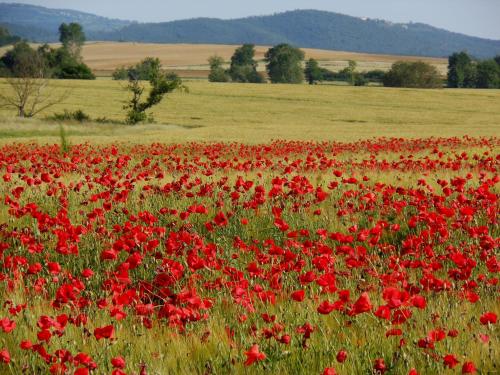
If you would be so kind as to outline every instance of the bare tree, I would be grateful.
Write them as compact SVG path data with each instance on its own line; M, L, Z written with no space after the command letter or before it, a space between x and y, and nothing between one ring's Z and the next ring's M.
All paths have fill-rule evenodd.
M50 82L47 68L43 57L38 53L28 53L20 57L16 64L12 77L7 78L7 82L11 89L9 94L0 92L0 106L5 107L15 108L19 117L32 117L44 110L63 101L67 97L68 91L56 97L52 87L50 87Z

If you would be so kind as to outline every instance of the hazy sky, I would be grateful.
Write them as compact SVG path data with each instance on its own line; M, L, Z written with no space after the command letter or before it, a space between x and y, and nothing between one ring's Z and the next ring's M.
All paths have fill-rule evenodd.
M333 11L355 16L377 18L398 22L422 22L446 29L471 35L495 39L500 39L500 0L254 0L250 1L232 0L122 0L30 0L24 1L0 0L0 2L9 2L28 3L49 7L75 9L109 17L142 21L165 21L197 17L207 17L230 18L268 14L280 11L298 9L316 9Z

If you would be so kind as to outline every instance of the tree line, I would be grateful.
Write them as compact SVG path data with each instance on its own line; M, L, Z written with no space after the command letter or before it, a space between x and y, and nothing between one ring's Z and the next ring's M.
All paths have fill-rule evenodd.
M266 73L257 71L258 63L255 59L255 46L251 44L245 44L235 50L230 62L229 68L225 68L226 63L221 56L211 56L208 61L210 67L209 82L266 83L268 78L271 83L302 83L305 79L308 84L316 84L320 82L343 81L354 86L363 86L373 82L389 87L430 88L440 88L444 86L452 88L500 88L500 55L493 59L480 61L475 60L465 52L456 53L449 57L448 72L447 77L443 78L435 66L422 61L409 62L405 61L398 61L394 63L389 71L375 70L364 72L357 72L357 62L349 61L347 67L337 72L321 67L318 61L312 58L304 62L305 53L298 48L285 44L280 44L269 49L264 56Z

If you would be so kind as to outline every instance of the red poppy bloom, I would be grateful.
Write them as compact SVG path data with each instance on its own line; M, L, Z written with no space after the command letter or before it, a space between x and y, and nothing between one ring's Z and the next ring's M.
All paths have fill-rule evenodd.
M245 366L249 366L253 364L254 362L263 361L266 357L265 353L260 352L259 349L259 345L255 344L245 353L245 354L247 358L245 362Z

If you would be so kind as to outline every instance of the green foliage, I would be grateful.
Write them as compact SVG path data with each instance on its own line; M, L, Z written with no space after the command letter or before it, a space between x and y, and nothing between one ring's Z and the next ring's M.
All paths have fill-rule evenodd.
M56 113L51 116L47 117L46 119L51 121L66 122L70 122L72 121L82 123L91 121L91 119L89 115L88 115L83 111L79 109L80 110L72 111L64 110L64 112L62 113Z
M304 72L305 78L307 82L311 85L317 83L317 82L322 80L323 77L321 68L320 68L319 64L316 59L311 58L306 62L306 66Z
M59 40L62 44L64 49L68 50L72 56L76 59L80 58L81 49L86 40L85 34L81 25L77 23L73 23L65 24L67 23L62 23L59 28L59 32L60 36Z
M231 59L231 64L228 72L233 82L254 83L261 83L264 81L261 75L257 71L258 62L254 60L255 52L255 46L252 44L244 44L244 45L236 49Z
M266 51L265 58L267 64L266 66L269 77L272 83L302 83L304 77L304 73L302 67L302 62L305 56L303 51L287 44L280 44Z
M500 88L500 67L494 59L481 61L477 65L477 71L476 88Z
M500 55L498 55L494 57L495 62L500 66Z
M208 60L210 68L210 72L208 78L210 82L229 82L229 77L223 66L225 62L223 58L215 55L216 56L211 56Z
M119 67L121 68L117 68L112 74L112 79L115 80L127 80L128 78L128 71L130 70L124 67Z
M393 87L424 88L437 88L442 87L442 81L436 68L428 63L422 62L404 62L400 61L393 64L391 70L385 74L384 81L383 80L384 86Z
M153 64L150 72L149 79L150 88L148 96L144 101L142 98L145 88L140 82L140 73L134 70L129 71L129 82L127 89L132 93L132 97L129 102L124 108L128 110L126 120L127 124L135 124L146 121L153 122L154 120L152 115L147 116L146 111L161 102L166 94L178 89L182 89L187 90L182 81L175 73L162 73L160 64Z
M366 78L363 74L359 73L355 73L354 75L353 84L355 86L363 86L367 85L369 81Z
M382 70L372 70L363 73L364 78L370 82L373 82L382 83L386 73Z
M17 36L15 36L11 35L8 29L1 26L0 27L0 47L8 45L18 43L21 39Z
M39 54L35 49L31 48L29 44L23 41L15 44L13 48L5 53L0 60L1 64L3 65L4 69L3 76L9 76L16 77L20 76L20 69L24 69L28 66L32 66L34 70L35 66L30 65L25 62L32 60L39 59ZM32 72L26 72L34 77L38 76L39 72L34 71Z
M126 68L122 67L117 69L113 72L112 77L115 80L128 80L131 75L135 77L138 80L149 81L154 74L161 68L161 63L158 58L150 57L146 57L145 59L133 66Z
M455 88L470 88L476 86L476 68L473 63L472 58L465 52L461 52L459 53L455 53L449 56L448 63L448 74L447 79L448 87Z

